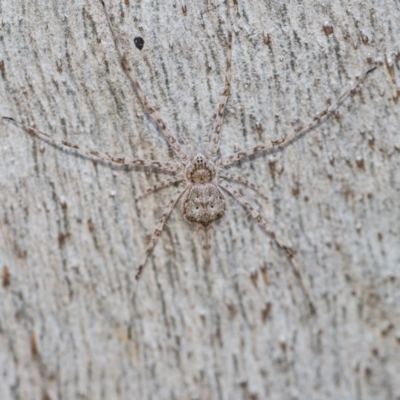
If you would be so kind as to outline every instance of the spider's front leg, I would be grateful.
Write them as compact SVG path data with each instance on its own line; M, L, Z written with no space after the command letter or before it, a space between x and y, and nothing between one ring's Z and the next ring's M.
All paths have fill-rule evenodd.
M115 32L114 27L103 0L100 0L102 4L106 18L108 23L118 56L122 68L131 82L145 110L148 114L158 126L166 139L181 161L186 161L190 156L190 152L187 146L186 140L181 144L173 133L169 130L161 117L155 109L151 107L144 92L141 87L134 71L129 64L126 56L122 49L119 39Z
M27 132L28 134L33 135L50 144L56 146L66 149L75 151L79 153L91 157L89 158L95 157L107 162L109 162L120 165L130 165L148 167L170 172L177 172L181 170L181 164L173 162L152 160L113 156L90 148L79 146L68 141L56 139L50 135L35 128L21 124L10 117L2 117L3 119L13 123L14 124Z
M221 167L226 167L242 159L263 151L266 151L273 148L279 148L292 141L303 133L315 127L322 119L335 112L338 108L357 88L360 85L364 82L369 74L378 67L373 67L365 72L361 78L359 78L355 84L338 98L335 103L329 106L315 116L308 122L300 126L293 131L279 139L266 142L255 146L249 149L237 152L231 155L221 158L218 164Z
M227 58L226 62L225 83L223 92L219 100L218 108L216 113L213 131L211 132L205 147L206 147L206 153L207 157L215 158L218 152L220 140L220 135L223 123L225 110L229 95L231 83L231 76L232 54L232 39L233 35L230 18L230 8L229 4L230 0L227 0L227 34L228 38L227 43Z

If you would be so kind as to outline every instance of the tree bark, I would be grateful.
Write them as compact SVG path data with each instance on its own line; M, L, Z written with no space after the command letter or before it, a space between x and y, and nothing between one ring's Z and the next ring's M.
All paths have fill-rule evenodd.
M130 303L134 276L157 222L176 187L165 188L138 201L134 198L169 174L142 168L119 168L43 142L4 120L0 121L0 285L0 399L357 399L400 399L400 167L399 109L400 89L400 5L398 1L353 0L317 2L231 1L233 36L232 86L223 126L220 152L222 156L271 140L278 139L316 115L336 99L373 65L379 66L336 112L281 151L250 157L229 169L256 184L260 193L235 183L283 241L292 247L305 289L291 266L290 260L239 203L228 197L228 212L213 228L211 264L204 262L199 232L183 219L179 205L173 212L139 281L135 304ZM121 67L100 1L38 2L20 0L0 2L0 114L35 127L57 138L112 154L172 161L175 157L161 133L148 116ZM224 83L227 33L225 2L177 0L144 2L108 0L106 4L129 60L153 108L157 109L173 132L187 137L197 152L211 128ZM133 43L136 36L144 37L144 48L140 52ZM306 291L311 298L316 311L310 311Z

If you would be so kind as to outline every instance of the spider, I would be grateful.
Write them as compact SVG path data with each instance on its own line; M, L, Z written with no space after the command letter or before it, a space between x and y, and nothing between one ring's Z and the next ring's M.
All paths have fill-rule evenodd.
M121 46L104 2L100 0L122 68L131 82L145 110L154 121L174 151L177 161L163 161L112 156L106 153L76 145L64 140L59 140L37 129L20 123L9 117L4 117L29 133L56 146L66 147L91 157L96 157L111 163L146 167L170 173L172 176L147 189L141 197L175 183L180 184L167 205L154 231L143 258L135 273L135 284L137 284L147 261L159 237L168 218L178 201L182 196L182 212L185 219L197 227L200 232L205 259L208 263L211 253L211 238L213 223L224 217L226 210L226 199L224 193L227 193L235 198L270 236L280 249L282 249L290 261L296 276L300 279L301 285L306 292L299 270L295 262L293 252L271 229L268 224L239 191L232 187L228 181L239 182L257 191L257 187L242 176L224 171L224 168L252 155L274 149L281 148L318 124L321 119L334 112L339 106L366 78L375 68L370 69L359 78L351 89L342 94L334 103L315 116L307 123L303 124L290 133L276 140L269 141L221 158L218 154L225 109L230 91L233 34L230 20L229 1L227 0L227 15L226 19L227 35L227 55L224 88L219 101L213 129L204 141L204 149L202 153L193 154L187 140L183 138L179 141L177 136L169 130L157 111L150 106L133 69L129 65Z

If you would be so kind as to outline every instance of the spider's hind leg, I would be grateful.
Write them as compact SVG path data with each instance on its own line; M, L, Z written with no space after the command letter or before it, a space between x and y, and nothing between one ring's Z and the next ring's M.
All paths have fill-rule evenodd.
M136 197L135 200L138 201L142 199L148 195L158 190L173 184L184 180L184 177L181 175L176 175L161 181L151 187L147 189L141 194Z
M150 254L151 254L168 218L182 194L187 190L187 186L183 183L175 193L167 205L154 231L151 239L149 244L146 249L145 255L135 274L135 281L133 290L132 299L134 301L137 290L137 286L144 267Z
M222 179L220 179L219 186L226 190L229 194L235 198L251 215L258 223L270 236L281 250L283 250L285 254L289 260L293 271L300 284L301 287L307 298L309 305L311 313L314 314L316 310L309 291L304 282L299 268L294 258L293 250L282 241L269 227L267 223L261 216L241 194Z

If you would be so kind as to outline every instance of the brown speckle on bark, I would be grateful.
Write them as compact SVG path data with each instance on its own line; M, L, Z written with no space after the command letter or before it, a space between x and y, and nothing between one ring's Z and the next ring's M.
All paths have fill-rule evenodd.
M39 353L37 344L35 332L32 331L30 335L30 346L32 358L36 359L39 357Z
M332 33L333 35L334 29L333 25L329 23L325 23L323 26L323 30L326 36L330 36Z
M8 287L10 285L11 279L8 267L5 265L3 266L3 270L2 283L3 287Z

